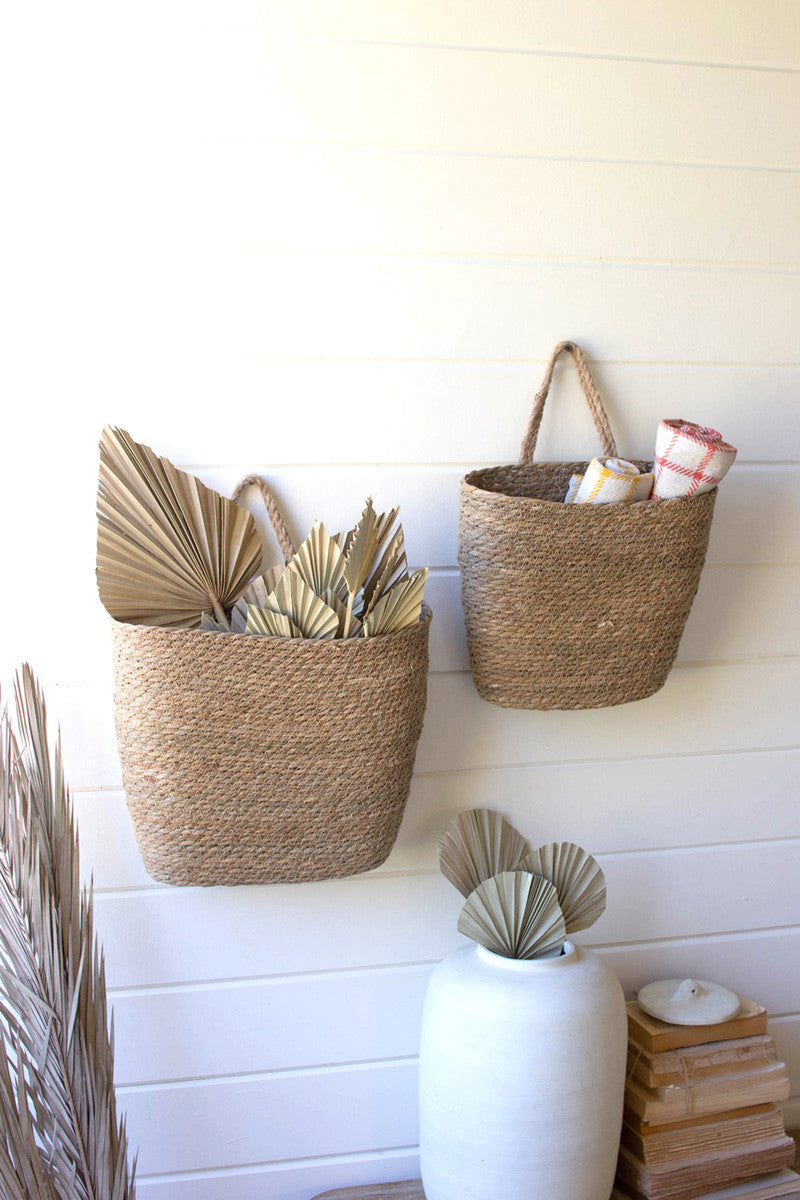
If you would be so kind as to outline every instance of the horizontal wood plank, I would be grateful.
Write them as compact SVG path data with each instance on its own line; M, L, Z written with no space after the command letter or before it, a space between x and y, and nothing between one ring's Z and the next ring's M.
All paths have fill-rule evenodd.
M97 924L106 949L109 985L113 988L297 973L437 959L464 941L455 929L462 898L437 872L410 875L374 874L348 880L242 888L170 888L99 894L96 899ZM596 945L800 925L800 839L756 844L599 856L608 882L608 908L599 922L579 940ZM181 935L186 928L203 929L202 941ZM401 926L395 921L398 910L405 915Z
M797 363L795 332L800 316L796 271L580 263L372 254L326 253L248 249L198 253L196 246L171 242L142 252L148 274L158 267L160 285L140 317L141 335L148 339L154 359L184 359L200 350L227 357L242 357L518 360L537 355L568 336L614 360L708 362L710 353L721 362L787 365Z
M797 837L796 790L800 751L794 750L522 766L415 776L395 848L380 873L436 869L434 845L442 829L460 810L493 805L538 842L572 839L595 853L613 853ZM157 886L144 871L122 791L77 793L75 802L80 831L82 868L86 879L91 875L100 891ZM604 795L614 797L614 820L610 820L606 802L586 799L595 794L598 777L602 777ZM731 805L731 796L739 791L749 802Z
M150 1087L120 1088L120 1101L126 1113L133 1142L140 1145L140 1167L145 1175L168 1168L175 1171L262 1162L271 1158L305 1157L314 1137L324 1127L317 1149L324 1154L346 1153L357 1129L360 1143L373 1147L413 1145L416 1138L416 1065L415 1061L373 1064L227 1080Z
M418 1153L413 1149L385 1150L376 1154L368 1152L337 1156L323 1156L309 1160L253 1165L232 1170L194 1171L157 1176L137 1176L137 1195L152 1200L196 1200L201 1187L203 1200L297 1200L306 1200L321 1189L391 1180L404 1180L419 1174Z
M145 1175L166 1170L198 1170L309 1155L314 1145L321 1154L347 1153L355 1138L368 1148L413 1145L417 1135L416 1087L417 1069L415 1060L390 1063L362 1064L321 1070L290 1072L226 1080L119 1089L120 1101L126 1115L132 1140L140 1145L140 1168Z
M134 1090L120 1089L119 1102L126 1116L131 1143L139 1146L139 1168L143 1174L211 1168L321 1155L344 1154L358 1150L413 1146L417 1142L416 1063L401 1063L372 1066L358 1066L315 1072Z
M759 1000L772 1014L796 1013L800 984L800 929L777 929L755 933L664 940L654 944L602 948L603 958L620 980L626 995L633 996L639 988L655 979L690 976L722 982L739 993ZM800 1088L796 1080L793 1085L794 1094L800 1095Z
M115 398L113 421L188 469L217 464L247 471L256 464L359 464L516 462L528 414L545 369L545 361L504 362L311 360L219 358L205 348L194 356L155 363L147 357L133 363ZM733 366L722 363L616 363L593 360L592 367L622 452L641 459L651 455L659 419L678 413L718 429L738 448L737 470L747 461L800 461L800 435L793 405L800 383L800 367ZM575 374L567 365L558 365L536 452L543 461L588 459L598 452L597 436ZM87 449L80 468L91 482L95 441L110 415L106 395L91 390L79 414L81 439ZM216 421L219 406L232 396L247 414L255 439L244 446L237 424ZM368 412L380 397L381 410L403 416L388 424L339 421L340 405ZM187 425L180 407L165 402L184 388L191 393L196 420ZM551 347L536 335L525 353L542 356ZM32 417L15 416L18 434L25 437ZM68 416L54 413L55 429L68 434ZM585 348L598 356L605 352L602 343L591 336ZM309 415L298 439L297 412ZM715 345L707 346L703 357L713 360ZM670 354L664 342L658 354Z
M335 40L304 41L235 30L215 29L186 40L181 74L185 90L179 95L169 88L172 76L156 77L145 100L145 119L156 123L159 104L163 123L205 135L344 142L472 152L688 162L796 168L797 148L775 123L775 113L791 111L800 97L800 79L795 73L736 71L716 67L589 58L461 53L448 47L356 44Z
M795 716L783 699L795 689L799 662L795 659L774 659L736 665L690 666L673 669L662 691L636 705L574 712L529 712L498 708L480 699L468 674L432 675L429 682L428 713L417 754L417 770L424 772L565 760L732 751L746 746L754 750L795 745L797 730Z
M190 8L194 19L215 25L241 27L284 36L443 44L479 50L492 46L509 50L600 55L794 67L800 66L800 31L793 5L782 0L744 0L722 10L708 9L699 23L691 0L677 0L653 10L643 22L637 0L610 0L600 7L587 0L539 0L534 10L510 0L495 0L490 9L475 1L443 0L433 8L422 0L377 6L368 0L352 0L334 12L324 0L304 0L287 5L276 0L199 0Z
M419 965L250 982L130 991L112 994L116 1030L115 1078L118 1085L224 1077L329 1065L417 1057L423 1002L432 966ZM794 1089L800 1093L800 1015L772 1018L769 1032L776 1040L778 1057L787 1063Z
M226 246L386 252L393 254L466 255L586 261L800 267L792 214L800 207L800 176L790 173L652 164L423 154L347 146L226 139L178 146L173 162L174 183L165 199L169 212L181 213L181 237L195 238L199 252ZM165 224L164 208L153 213L152 235L158 238ZM576 201L590 195L590 205Z

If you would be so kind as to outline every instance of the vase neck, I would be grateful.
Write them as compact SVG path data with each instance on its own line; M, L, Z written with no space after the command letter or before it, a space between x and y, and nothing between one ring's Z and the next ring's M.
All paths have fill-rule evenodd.
M562 952L554 956L530 959L514 959L497 954L480 945L475 946L476 956L483 962L495 968L524 973L535 973L536 971L549 970L567 965L576 960L579 954L578 948L569 941L565 941Z

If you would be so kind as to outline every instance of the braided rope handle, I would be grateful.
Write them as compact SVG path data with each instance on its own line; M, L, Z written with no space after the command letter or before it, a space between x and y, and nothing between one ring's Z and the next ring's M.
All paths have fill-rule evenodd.
M282 552L287 560L295 554L297 548L294 544L283 519L274 496L265 480L260 476L252 474L246 476L239 481L234 490L231 499L237 504L243 492L250 486L258 487L265 505L269 518Z
M556 360L562 351L568 351L573 357L581 386L590 409L595 426L606 458L617 458L617 448L600 395L591 376L586 358L580 348L574 342L566 341L556 346L550 358L541 387L535 398L527 429L521 447L520 464L528 464L532 462L547 397L552 380Z

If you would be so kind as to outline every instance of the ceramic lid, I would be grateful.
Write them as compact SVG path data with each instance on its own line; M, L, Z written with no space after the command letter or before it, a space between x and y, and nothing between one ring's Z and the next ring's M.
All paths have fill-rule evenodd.
M711 1025L720 1023L733 1017L740 1008L740 998L736 993L725 987L711 982L691 979L667 979L653 982L642 988L637 997L640 1007L649 1014L665 1022L682 1025Z

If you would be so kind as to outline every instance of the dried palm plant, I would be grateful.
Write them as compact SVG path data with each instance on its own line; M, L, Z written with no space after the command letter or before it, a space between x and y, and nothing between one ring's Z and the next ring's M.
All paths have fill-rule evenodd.
M555 956L561 952L566 936L566 928L555 887L545 879L524 871L509 871L499 873L480 884L468 897L459 918L458 930L493 952L508 958L525 959Z
M97 577L101 600L109 613L119 620L138 624L188 628L200 627L202 614L210 610L220 626L227 627L227 613L260 566L263 551L252 515L133 439L124 430L106 427L101 435L98 513Z
M272 636L322 638L371 637L399 631L420 621L427 568L408 575L402 527L394 528L398 509L377 516L369 498L358 525L347 533L331 536L319 521L304 542L288 561L250 583L234 606L230 626L233 631ZM202 627L222 631L222 625L208 614Z
M574 843L552 843L532 851L527 841L502 815L486 808L461 812L444 830L436 847L442 872L467 899L459 919L458 930L492 951L513 958L538 958L559 952L567 935L592 926L605 909L606 894L604 874L594 858Z
M593 925L606 909L606 888L604 874L594 857L572 842L545 844L532 852L524 859L523 868L550 880L555 886L564 915L568 934L588 928Z
M128 1170L125 1122L117 1119L113 1077L113 1034L109 1034L103 959L94 936L92 894L80 889L77 835L61 763L60 742L51 758L43 696L27 665L17 678L15 689L16 729L5 709L0 717L0 1103L0 1192L5 1200L133 1200L135 1166Z
M482 882L502 872L518 871L530 850L529 844L510 823L500 814L488 809L474 809L462 813L452 820L442 833L437 844L441 872L465 897L470 895Z
M420 621L427 569L408 574L402 527L395 525L399 509L377 515L369 498L357 526L332 538L319 521L289 560L258 576L262 552L252 515L133 439L123 430L106 426L101 436L98 505L97 579L101 599L108 612L118 620L137 624L310 639L369 637L395 632ZM258 482L257 476L248 476L244 483ZM287 535L284 551L292 549Z

